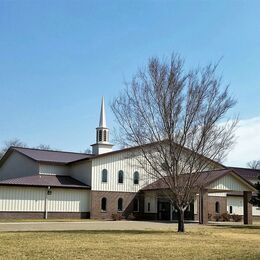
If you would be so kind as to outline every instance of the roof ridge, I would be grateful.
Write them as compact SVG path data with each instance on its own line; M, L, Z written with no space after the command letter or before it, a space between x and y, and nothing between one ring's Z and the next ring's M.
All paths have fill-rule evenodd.
M241 169L245 170L258 171L260 172L260 169L255 169L243 167L226 167L229 169Z
M68 151L55 150L51 149L44 149L36 148L24 147L14 146L10 146L11 149L21 149L34 150L39 151L54 152L65 153L76 154L87 155L91 155L95 156L93 154L85 153L76 152Z

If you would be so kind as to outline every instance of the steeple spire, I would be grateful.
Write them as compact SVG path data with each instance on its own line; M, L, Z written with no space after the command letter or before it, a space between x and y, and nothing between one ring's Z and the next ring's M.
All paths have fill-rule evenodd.
M92 145L92 153L95 154L100 154L108 152L111 152L112 150L113 145L109 143L109 130L106 126L106 121L105 106L104 97L102 97L101 105L100 118L99 125L96 129L96 143Z
M106 127L106 119L105 108L104 97L102 97L101 108L100 116L99 127L107 128Z

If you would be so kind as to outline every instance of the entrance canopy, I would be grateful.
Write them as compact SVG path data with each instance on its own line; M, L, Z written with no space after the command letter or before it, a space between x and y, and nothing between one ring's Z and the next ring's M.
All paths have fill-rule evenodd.
M244 224L252 224L252 206L249 202L252 196L252 192L256 191L254 185L245 178L240 175L233 169L223 169L221 170L217 170L204 172L200 173L197 183L199 190L199 219L201 224L208 224L208 193L234 192L242 192L244 199ZM169 188L163 179L159 179L143 188L142 191L146 192L151 191L155 191L159 192Z

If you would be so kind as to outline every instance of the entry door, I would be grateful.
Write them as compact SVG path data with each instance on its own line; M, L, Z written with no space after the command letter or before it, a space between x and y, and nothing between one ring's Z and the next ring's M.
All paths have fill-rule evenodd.
M162 201L158 201L158 220L170 220L170 203L168 202Z

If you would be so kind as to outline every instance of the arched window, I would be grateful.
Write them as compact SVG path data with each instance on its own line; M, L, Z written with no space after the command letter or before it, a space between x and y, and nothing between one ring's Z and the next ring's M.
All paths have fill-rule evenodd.
M102 211L106 211L107 207L107 200L104 196L101 201L101 209Z
M216 213L220 213L220 205L218 201L215 203L215 211Z
M123 211L123 200L124 199L120 198L118 200L118 211Z
M147 207L149 213L150 211L150 202L148 202Z
M139 210L139 201L136 197L133 202L133 210L134 212L138 212Z
M231 206L229 206L229 213L232 214L233 212L233 207Z
M99 130L99 140L101 143L102 139L102 130Z
M104 131L104 140L106 143L107 139L107 133L105 129Z
M139 172L135 171L137 172L134 172L134 177L133 175L134 179L133 177L134 181L134 184L139 184Z
M122 170L121 169L118 173L118 183L123 183L124 174Z
M108 173L107 169L103 169L102 172L102 182L106 183L107 181L107 179L108 175L107 177Z

